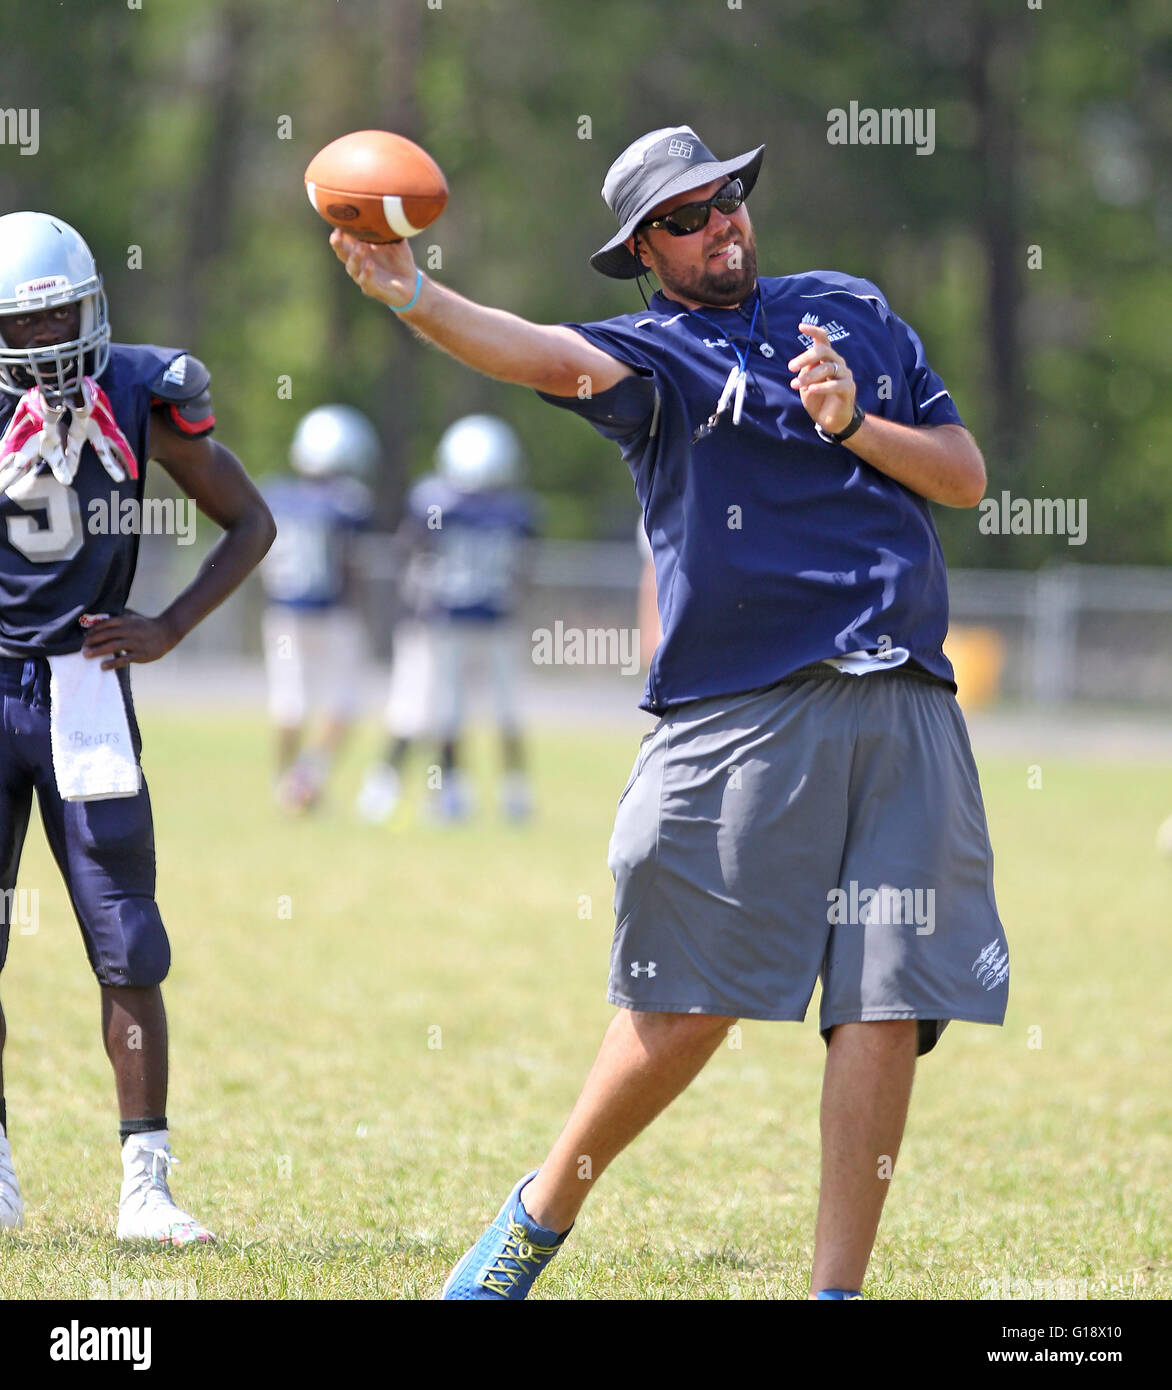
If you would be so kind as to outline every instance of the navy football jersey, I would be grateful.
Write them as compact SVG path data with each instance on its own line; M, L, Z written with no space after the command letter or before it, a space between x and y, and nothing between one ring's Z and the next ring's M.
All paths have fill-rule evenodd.
M811 343L797 328L804 319L826 328L832 346L849 364L863 410L909 426L963 423L947 390L927 362L921 342L870 282L837 272L815 271L758 281L758 291L741 308L689 311L657 291L647 310L601 322L568 325L637 372L592 398L541 396L582 416L618 445L632 474L654 556L663 638L652 663L642 706L656 714L685 701L765 687L806 664L858 651L906 646L918 663L947 682L953 673L941 647L949 623L945 567L928 501L842 447L822 441L791 382L788 361ZM711 434L694 439L715 408L731 369L747 348L748 377L740 424L727 411Z
M181 350L148 345L112 344L107 365L97 382L109 400L116 422L134 450L140 476L115 483L88 442L84 445L73 485L60 484L42 460L0 496L0 647L26 656L56 655L80 650L86 634L78 621L83 614L120 614L124 609L134 575L139 543L138 526L126 526L126 515L139 516L145 482L153 383L166 366L184 355ZM0 433L6 428L19 401L6 395L0 398ZM121 504L132 498L133 510Z
M428 475L416 484L408 496L407 511L418 533L426 533L430 561L422 581L422 607L434 615L457 620L495 621L511 616L516 606L527 542L537 531L536 503L529 493L515 489L497 489L474 492L461 491L436 475Z
M261 565L261 576L268 601L293 607L323 609L338 605L346 596L347 558L354 535L369 526L372 510L371 494L365 486L352 477L316 480L281 477L266 483L262 491L277 524L277 537Z

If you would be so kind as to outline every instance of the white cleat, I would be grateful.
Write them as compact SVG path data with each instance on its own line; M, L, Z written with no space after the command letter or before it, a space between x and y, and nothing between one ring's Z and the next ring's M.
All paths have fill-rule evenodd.
M320 801L324 791L327 769L320 759L311 754L307 754L298 760L277 782L274 789L274 800L280 809L293 814L307 813L315 809Z
M432 793L430 804L430 816L433 821L442 824L458 824L470 819L475 809L471 786L464 774L455 770L448 773L442 786Z
M21 1228L23 1224L23 1204L20 1189L12 1163L10 1144L2 1127L0 1127L0 1231Z
M175 1205L168 1184L169 1171L179 1160L169 1151L167 1130L129 1137L122 1149L124 1176L120 1197L117 1239L125 1241L152 1241L160 1245L181 1246L214 1243L214 1236L193 1217Z
M533 794L527 777L521 772L514 771L507 774L503 781L501 792L501 806L506 818L515 823L524 822L532 817L534 810Z
M385 763L372 766L365 777L356 802L356 810L362 819L371 824L382 824L389 820L397 807L401 796L401 780L397 771Z

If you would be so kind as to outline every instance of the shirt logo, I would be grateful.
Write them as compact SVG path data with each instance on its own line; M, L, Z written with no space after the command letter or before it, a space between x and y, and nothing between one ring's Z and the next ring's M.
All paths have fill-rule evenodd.
M688 159L692 157L694 150L694 145L690 142L679 139L672 139L669 143L667 152L669 157L678 157Z
M707 348L726 348L730 346L729 340L722 338L711 339L706 337L701 339Z
M827 333L828 339L831 343L850 336L850 332L834 319L823 325L816 314L804 314L799 322L805 322L824 327ZM799 332L797 336L806 348L813 346L814 340L809 336Z

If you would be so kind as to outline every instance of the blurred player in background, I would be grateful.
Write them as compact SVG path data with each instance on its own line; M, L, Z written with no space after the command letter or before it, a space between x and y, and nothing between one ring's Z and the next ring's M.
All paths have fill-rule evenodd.
M401 800L404 768L412 749L433 736L434 646L428 616L429 567L433 558L419 543L419 528L409 514L392 540L392 564L399 579L397 590L398 613L393 629L391 679L385 714L385 747L383 757L367 770L355 806L360 817L371 824L383 824L391 818Z
M278 525L277 538L260 571L267 599L263 630L270 714L277 730L275 799L285 810L306 811L318 804L329 774L357 714L367 645L357 601L359 583L355 570L355 538L369 526L373 500L364 480L375 472L382 451L375 429L360 412L346 405L325 405L301 419L291 445L290 460L298 477L273 479L263 490ZM320 710L324 724L313 744L305 742L308 720Z
M141 742L132 704L128 664L158 660L226 598L261 559L274 537L273 519L234 454L208 437L214 425L207 370L194 356L172 348L111 344L105 294L92 255L75 229L43 213L19 212L0 217L0 729L0 967L7 953L16 878L35 789L51 850L65 881L100 988L103 1041L115 1074L124 1167L116 1237L178 1245L208 1242L212 1233L174 1203L169 1188L167 1023L159 984L170 969L170 947L155 899L155 859L151 805L139 764ZM224 531L191 583L157 618L125 608L137 561L147 461L153 457ZM0 1074L0 1229L22 1225L23 1205L9 1147L3 1079ZM127 515L140 523L124 530Z
M534 497L520 486L521 446L511 427L489 415L471 415L455 422L442 436L436 452L436 472L420 480L409 493L403 532L417 555L410 568L418 576L426 634L408 633L412 646L395 657L406 664L392 691L391 719L400 711L416 729L420 722L409 713L421 706L420 696L430 677L433 735L439 740L441 776L435 810L442 821L460 821L472 813L472 796L460 756L467 690L486 677L491 685L505 763L500 805L508 818L522 821L532 813L532 797L525 769L516 688L524 652L515 618L530 540L537 530ZM393 731L385 762L367 776L359 807L372 821L391 815L400 793L399 772L408 744L401 721Z

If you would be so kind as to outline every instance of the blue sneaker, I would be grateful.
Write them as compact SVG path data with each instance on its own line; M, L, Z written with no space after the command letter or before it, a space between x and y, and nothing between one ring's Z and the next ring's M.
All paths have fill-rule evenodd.
M538 1173L535 1169L520 1180L507 1198L495 1220L480 1239L461 1259L445 1283L441 1297L445 1300L524 1300L536 1278L555 1255L568 1234L569 1230L560 1235L535 1223L525 1209L520 1197L521 1190Z

